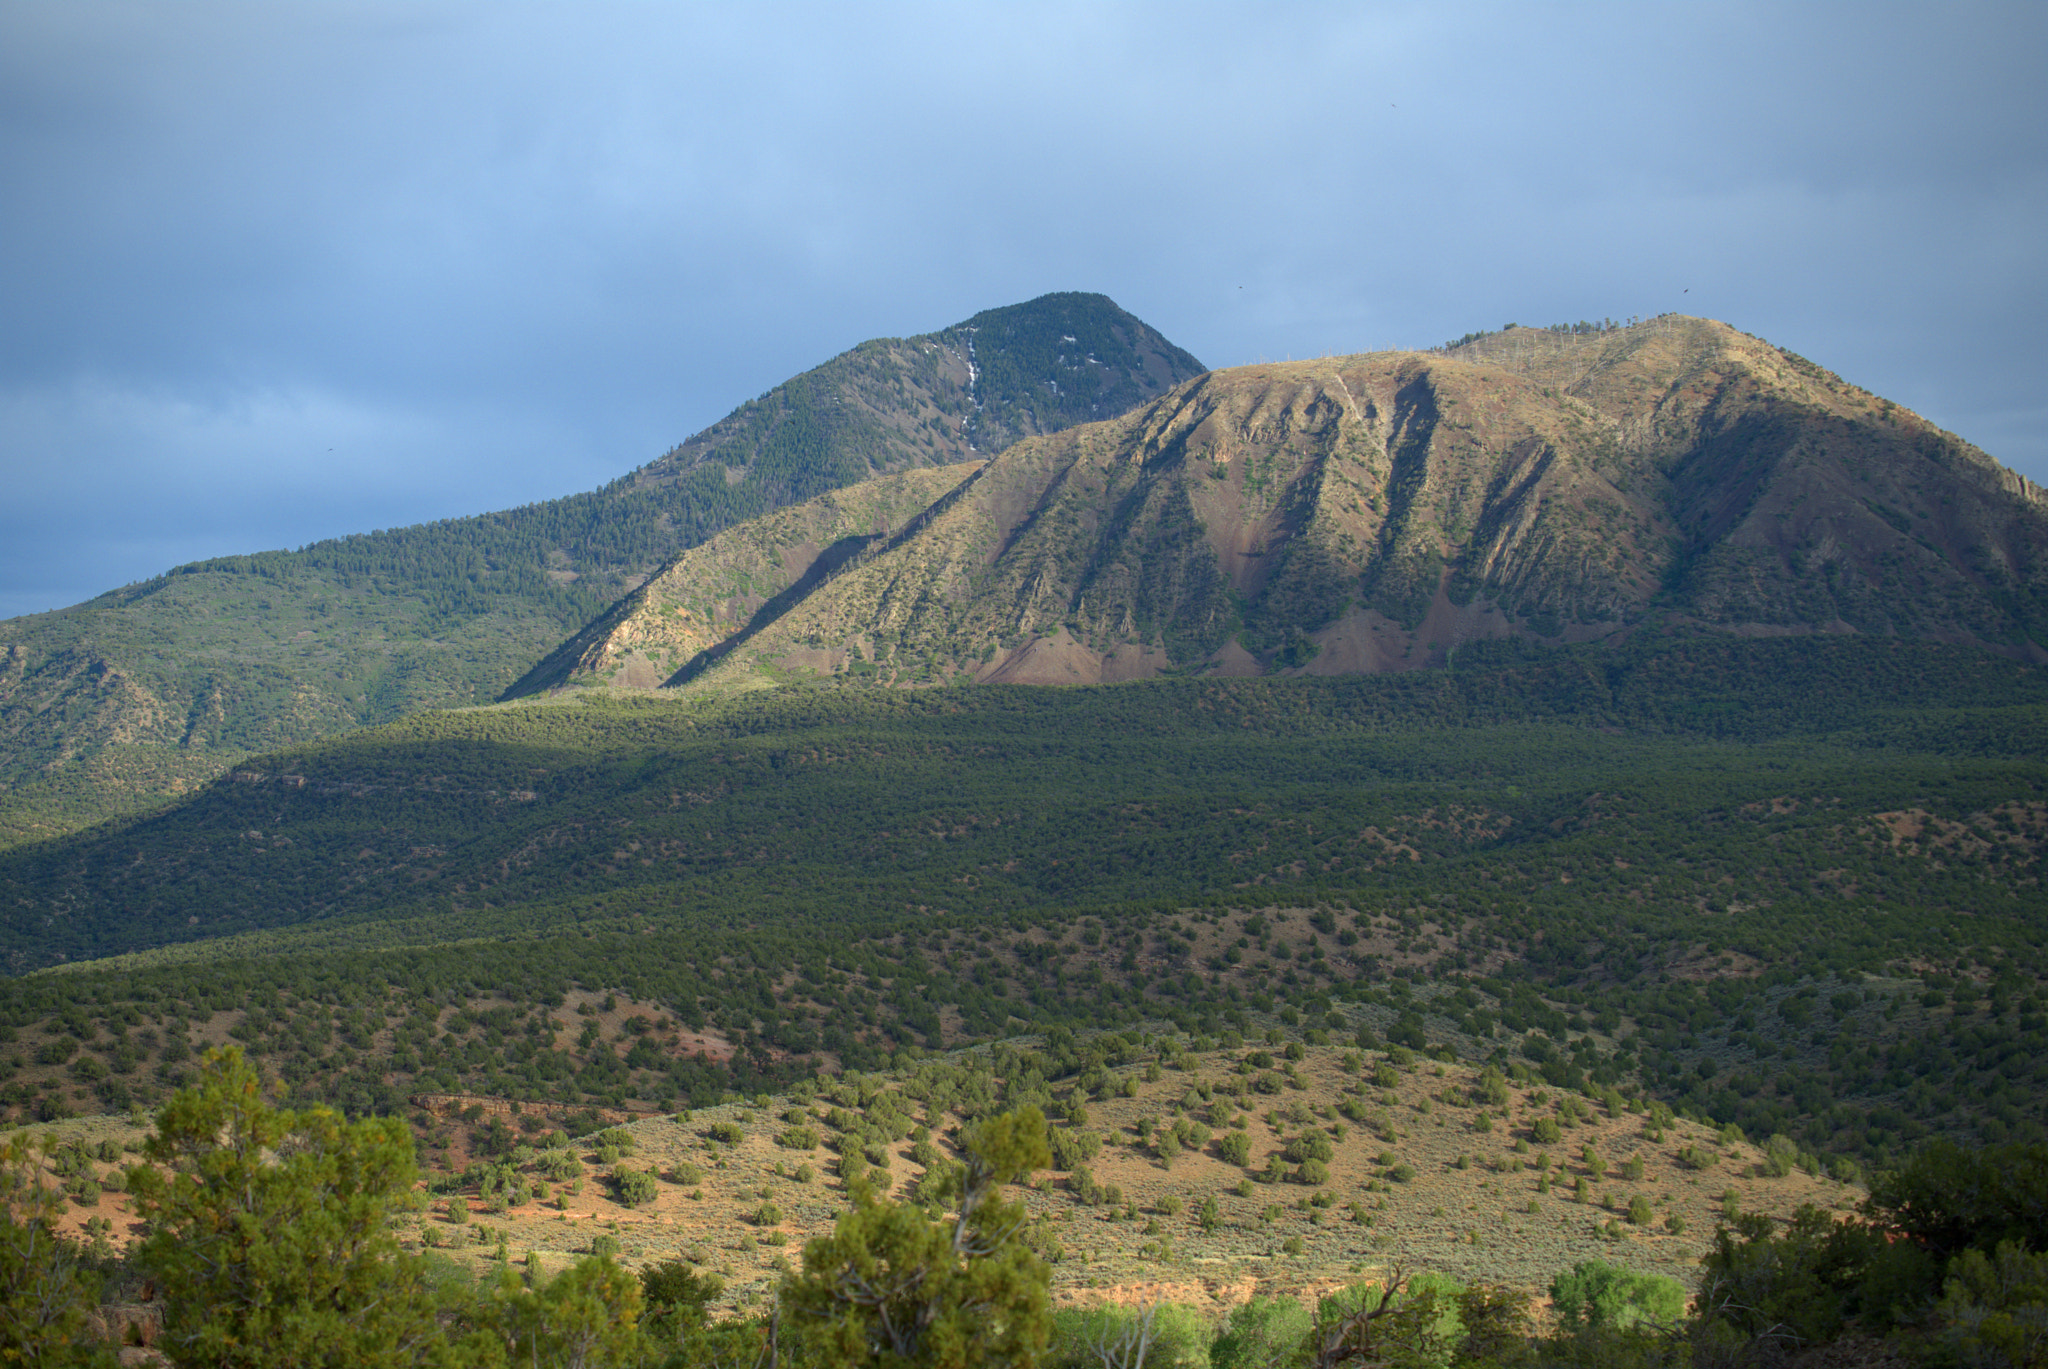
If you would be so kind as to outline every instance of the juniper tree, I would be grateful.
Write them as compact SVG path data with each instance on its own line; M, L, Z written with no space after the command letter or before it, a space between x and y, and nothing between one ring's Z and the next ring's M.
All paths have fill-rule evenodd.
M198 1086L179 1092L162 1108L143 1152L148 1162L127 1171L136 1211L149 1225L139 1258L158 1280L166 1302L165 1347L177 1362L223 1366L323 1365L380 1366L442 1362L452 1349L435 1319L436 1306L419 1260L400 1253L386 1219L417 1177L413 1145L405 1123L395 1118L348 1120L328 1108L286 1111L267 1102L257 1071L232 1047L209 1052Z
M866 1186L855 1186L853 1207L840 1217L832 1234L808 1243L801 1270L785 1283L782 1304L794 1330L806 1335L826 1364L970 1369L974 1366L1028 1366L1036 1361L1049 1335L1048 1267L1021 1239L1025 1218L1021 1205L1001 1200L1002 1186L1051 1163L1043 1115L1031 1106L984 1121L965 1136L966 1161L923 1189L935 1210L953 1209L943 1217L916 1206L880 1200Z

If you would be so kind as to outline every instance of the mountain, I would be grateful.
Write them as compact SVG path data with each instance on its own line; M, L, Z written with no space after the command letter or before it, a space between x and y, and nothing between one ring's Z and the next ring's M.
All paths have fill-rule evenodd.
M593 627L564 683L653 683L661 671L620 672L634 642L659 643L668 662L706 651L663 679L735 687L847 673L905 685L953 680L1052 683L1115 681L1177 672L1346 674L1441 666L1465 643L1508 636L1548 642L1621 641L1652 620L1748 635L1854 633L1976 644L2029 660L2048 660L2048 505L2041 490L1954 436L1796 356L1716 322L1668 315L1632 326L1581 331L1512 328L1433 353L1385 353L1209 372L1125 416L1023 441L994 458L852 565L797 592L794 568L762 587L758 606L728 593L711 608L681 562ZM801 568L815 519L752 531L754 562L773 558L781 536ZM719 638L715 654L680 628ZM716 539L696 563L721 559Z
M528 677L532 699L424 713L250 758L164 809L0 853L1 1026L31 1043L0 1052L0 1104L20 1119L149 1100L182 1076L188 1028L247 1041L292 1086L356 1108L394 1108L423 1090L590 1102L747 1094L820 1061L862 1070L920 1050L1086 1028L1340 1032L1373 1006L1386 1039L1537 1068L1557 1089L1630 1088L1721 1122L1882 1163L1928 1135L2048 1139L2048 946L2039 912L2048 834L2048 674L2041 645L2041 493L1966 444L1782 351L1707 320L1665 318L1623 330L1504 330L1449 349L1248 368L1188 380L1127 417L1027 438L983 462L899 470L724 531L654 578ZM630 1003L717 1038L722 1064L642 1039L621 1058L589 1030L572 1052L553 1048L556 1009ZM429 1020L458 1003L481 1037L441 1046ZM1146 677L1114 686L1044 689L999 682Z
M657 487L712 472L725 484L756 485L772 495L774 507L893 470L963 460L1000 450L1018 440L1114 416L1144 403L1204 369L1196 359L1101 295L1065 293L979 314L939 333L867 342L815 370L786 382L627 478L635 488Z
M597 491L492 514L343 538L303 548L197 562L69 609L0 622L0 845L51 835L189 791L249 754L432 708L484 702L496 696L556 645L681 552L731 524L877 476L972 461L1020 436L1045 434L1142 403L1202 370L1195 359L1100 294L1058 294L983 313L932 335L868 341L764 394L650 464Z

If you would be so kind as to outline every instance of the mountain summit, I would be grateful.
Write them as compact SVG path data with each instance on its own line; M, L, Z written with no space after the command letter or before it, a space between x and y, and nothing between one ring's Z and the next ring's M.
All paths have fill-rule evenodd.
M709 490L753 486L764 496L760 512L882 474L993 455L1017 440L1123 414L1204 370L1196 359L1100 294L1060 293L983 313L934 334L869 341L771 390L627 478L629 489L644 490L716 476Z
M1042 683L1121 680L1167 673L1354 673L1441 666L1462 643L1505 636L1556 642L1623 639L1650 619L1747 635L1856 632L1976 644L2028 659L2048 659L2048 507L2041 490L1954 436L1794 355L1711 320L1666 316L1625 328L1500 331L1436 352L1383 353L1210 372L1126 416L1020 442L907 515L932 487L887 486L896 507L809 506L725 535L680 558L556 657L557 683L748 685L848 673L906 685L954 679Z

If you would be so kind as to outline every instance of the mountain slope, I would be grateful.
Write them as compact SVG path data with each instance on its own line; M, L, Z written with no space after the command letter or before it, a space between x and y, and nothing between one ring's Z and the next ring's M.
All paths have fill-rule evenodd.
M979 461L886 474L737 525L671 560L661 571L551 653L505 692L511 699L565 684L596 682L635 688L655 688L682 666L736 641L756 618L773 619L780 606L884 546L892 533L919 518L981 467Z
M1621 639L1651 616L1749 635L1858 632L1983 645L2027 659L2048 659L2048 507L2041 490L1961 441L1793 356L1716 322L1671 316L1588 336L1516 328L1440 354L1380 354L1213 372L1124 417L1022 442L991 461L877 553L750 626L744 644L677 673L711 688L848 672L906 684L957 678L1033 683L1107 681L1176 671L1352 673L1441 665L1461 643L1511 635L1555 642ZM655 595L613 625L624 632L669 602Z
M1200 371L1198 362L1102 295L1062 294L983 313L934 335L867 342L763 395L656 461L600 490L509 511L339 539L302 549L199 562L65 610L0 623L0 845L57 833L182 792L254 751L328 735L427 708L485 702L673 556L732 524L882 474L965 462L1012 439L1119 412Z

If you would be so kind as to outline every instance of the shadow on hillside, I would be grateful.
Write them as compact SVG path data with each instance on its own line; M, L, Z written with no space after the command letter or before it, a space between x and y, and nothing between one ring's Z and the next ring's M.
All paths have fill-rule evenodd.
M693 680L773 623L827 580L856 561L871 548L888 540L886 532L842 538L826 547L798 579L763 604L739 631L699 653L664 682L663 688L679 687Z

